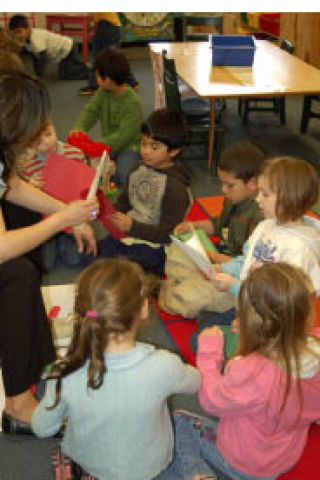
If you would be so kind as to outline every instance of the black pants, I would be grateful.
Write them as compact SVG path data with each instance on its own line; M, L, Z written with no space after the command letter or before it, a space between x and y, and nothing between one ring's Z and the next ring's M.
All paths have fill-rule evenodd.
M55 352L51 334L44 307L40 288L41 284L41 251L38 247L27 255L15 258L0 265L0 304L1 308L0 325L0 357L2 365L2 374L6 396L13 396L25 392L31 385L39 380L44 367L55 360ZM3 201L2 208L7 228L12 229L27 226L39 220L39 215L28 210Z
M87 79L89 74L89 70L80 55L77 45L74 42L69 54L65 58L60 61L58 68L58 78L62 80L82 80Z

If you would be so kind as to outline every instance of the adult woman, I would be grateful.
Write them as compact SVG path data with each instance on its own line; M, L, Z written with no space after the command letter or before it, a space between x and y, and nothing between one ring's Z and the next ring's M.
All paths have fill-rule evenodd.
M53 361L55 356L51 335L47 323L40 290L40 275L37 269L25 255L53 235L68 226L74 226L74 233L79 251L83 250L85 241L88 252L96 253L96 246L91 228L85 222L96 217L98 206L97 200L79 200L66 205L23 181L15 173L15 158L20 149L35 141L41 132L50 113L50 100L46 89L39 81L20 71L0 71L0 236L0 303L1 307L0 332L0 353L5 394L5 409L2 419L2 424L4 432L13 432L26 431L37 403L30 390L30 386L38 381L45 365ZM37 212L50 214L47 218L31 226L7 230L2 210L2 197L8 201Z

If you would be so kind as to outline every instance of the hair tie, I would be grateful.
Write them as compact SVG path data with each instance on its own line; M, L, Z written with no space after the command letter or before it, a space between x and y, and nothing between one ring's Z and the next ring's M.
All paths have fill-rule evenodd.
M93 310L87 310L85 314L86 317L93 318L98 318L98 314Z

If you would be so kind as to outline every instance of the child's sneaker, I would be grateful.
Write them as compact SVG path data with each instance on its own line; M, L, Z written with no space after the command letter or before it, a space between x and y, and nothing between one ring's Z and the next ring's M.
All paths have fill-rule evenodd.
M93 95L96 91L98 89L93 87L87 86L79 89L78 92L79 94L84 96L87 95Z

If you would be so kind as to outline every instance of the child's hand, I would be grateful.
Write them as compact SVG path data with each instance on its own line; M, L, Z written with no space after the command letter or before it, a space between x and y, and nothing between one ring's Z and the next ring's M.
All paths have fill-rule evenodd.
M119 212L113 213L115 214L110 215L110 219L115 226L121 231L126 233L129 232L132 226L132 219L129 215Z
M239 332L239 327L240 325L239 318L237 317L232 321L230 331L233 332Z
M225 292L229 291L230 288L233 284L235 280L231 275L224 273L216 273L213 278L212 282L217 289L218 291Z
M41 188L40 189L44 186L44 181L43 181L41 173L37 173L39 174L35 174L29 181L30 184L37 188Z
M185 222L187 221L179 223L175 228L174 231L175 234L182 234L188 232L192 230L193 223L191 222Z
M68 136L69 136L79 133L86 133L82 130L78 129L72 129L68 132Z
M219 326L215 325L214 326L207 328L206 328L200 333L202 334L209 335L213 335L224 336L224 334L222 330Z

